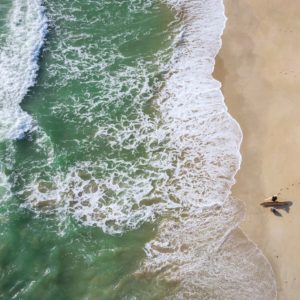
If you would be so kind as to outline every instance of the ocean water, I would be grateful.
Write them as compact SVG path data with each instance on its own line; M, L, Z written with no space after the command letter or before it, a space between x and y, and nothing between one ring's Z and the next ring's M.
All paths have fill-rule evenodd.
M237 227L243 215L243 206L229 195L241 159L239 151L242 135L239 126L228 113L218 82L212 78L215 57L221 46L221 37L226 21L222 0L163 1L159 0L75 0L3 0L0 5L0 265L1 272L0 293L3 299L275 299L276 287L271 266L259 249L247 239Z

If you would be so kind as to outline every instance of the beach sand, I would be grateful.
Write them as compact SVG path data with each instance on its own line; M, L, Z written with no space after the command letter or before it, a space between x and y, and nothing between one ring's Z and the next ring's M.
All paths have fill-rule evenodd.
M217 58L214 77L223 83L222 91L230 113L237 120L241 127L244 135L241 148L242 158L242 164L236 178L237 182L233 188L233 196L245 203L246 209L245 221L240 226L248 237L257 244L271 263L276 277L278 292L278 299L291 300L300 299L300 20L299 16L300 8L300 1L290 0L225 0L225 9L228 19L223 37L223 43L222 48ZM281 188L280 200L294 201L289 213L279 210L283 217L276 217L268 208L264 208L259 205L265 198L279 192Z

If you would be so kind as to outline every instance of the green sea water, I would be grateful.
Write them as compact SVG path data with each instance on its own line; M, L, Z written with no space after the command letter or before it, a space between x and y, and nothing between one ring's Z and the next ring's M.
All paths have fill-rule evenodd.
M276 299L276 284L271 266L260 250L237 229L243 214L242 206L229 195L241 162L239 151L242 135L239 125L229 114L220 89L221 85L212 76L216 56L221 46L221 36L226 22L223 0L196 1L150 0L1 0L0 8L0 299L88 299L228 299L232 300L249 299Z
M48 21L48 31L43 49L39 56L39 70L35 85L31 88L20 105L32 118L33 129L22 139L0 141L0 151L2 179L0 193L2 199L0 209L0 299L159 299L167 293L168 287L149 278L137 278L133 274L145 257L144 246L155 235L157 223L157 211L148 210L149 204L162 201L162 195L153 193L153 188L164 184L172 170L166 157L166 166L158 166L152 162L164 161L164 138L156 136L161 123L160 116L155 104L155 98L163 86L171 55L174 34L180 23L170 8L158 1L126 0L122 1L92 0L46 0L44 6ZM10 22L13 1L4 0L0 5L1 43L5 44L8 34L6 24ZM24 1L22 11L26 12L28 2Z

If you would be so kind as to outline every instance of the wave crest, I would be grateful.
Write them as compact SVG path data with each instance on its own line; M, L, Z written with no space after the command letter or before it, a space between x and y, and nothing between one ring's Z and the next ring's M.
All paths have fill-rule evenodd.
M32 126L32 118L20 108L20 104L27 93L29 88L35 84L35 80L37 75L39 54L46 34L47 26L47 21L42 4L42 0L29 0L25 1L19 0L13 2L12 8L8 16L8 30L6 34L4 45L0 49L0 140L7 139L19 139L23 137L25 132L30 130Z

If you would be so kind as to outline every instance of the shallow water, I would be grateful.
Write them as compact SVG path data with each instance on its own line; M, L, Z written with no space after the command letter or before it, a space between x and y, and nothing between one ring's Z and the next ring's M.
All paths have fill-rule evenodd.
M251 299L272 299L275 293L272 272L268 263L258 249L237 234L235 229L242 215L242 208L228 197L240 162L239 147L242 136L239 127L227 112L220 89L220 84L211 77L215 57L220 47L220 38L225 22L223 5L220 0L164 3L156 0L103 1L37 1L16 0L3 2L0 19L3 25L0 34L1 48L0 73L2 78L0 88L1 113L0 124L0 194L2 199L0 221L0 267L2 271L0 287L3 298L44 299ZM272 287L268 293L263 292L266 286ZM263 275L258 284L257 273ZM256 283L257 291L250 289Z

